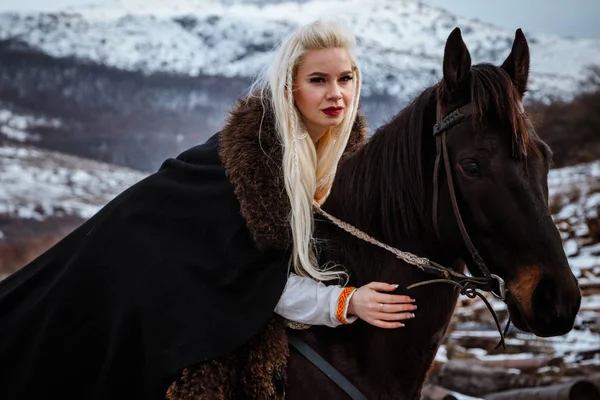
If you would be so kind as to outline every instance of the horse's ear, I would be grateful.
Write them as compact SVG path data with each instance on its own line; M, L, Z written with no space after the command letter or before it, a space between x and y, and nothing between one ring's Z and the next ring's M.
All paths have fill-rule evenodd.
M530 64L530 55L527 41L521 29L517 29L511 52L500 68L505 70L511 78L516 86L522 98L527 90L527 87Z
M451 93L459 89L464 83L468 81L469 72L471 67L471 59L470 54L462 38L460 29L457 27L452 31L447 40L444 53L443 68L444 81Z

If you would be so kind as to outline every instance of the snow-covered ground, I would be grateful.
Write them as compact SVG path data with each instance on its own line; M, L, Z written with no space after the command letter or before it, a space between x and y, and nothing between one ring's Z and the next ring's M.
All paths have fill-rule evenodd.
M29 133L28 130L43 127L47 127L58 128L61 124L59 120L53 118L51 119L35 117L34 116L18 114L3 108L0 108L0 135L3 135L9 139L20 142L32 141L34 142L40 139L39 135Z
M589 223L594 220L598 221L600 210L600 160L592 163L552 170L549 175L549 192L551 199L551 205L560 210L553 215L564 241L564 246L571 265L575 272L581 276L583 270L591 269L596 271L595 274L600 277L600 244L589 238Z
M21 145L0 145L0 214L21 218L42 220L52 216L74 215L85 219L90 217L115 196L144 177L140 172L63 154Z

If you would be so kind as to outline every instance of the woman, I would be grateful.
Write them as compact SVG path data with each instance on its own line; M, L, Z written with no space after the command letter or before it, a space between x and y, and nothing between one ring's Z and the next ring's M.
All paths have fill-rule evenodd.
M361 75L352 54L353 38L338 25L317 22L297 30L283 43L276 54L270 74L253 85L252 95L236 104L224 129L206 142L166 161L157 172L122 193L83 225L37 259L0 283L0 394L2 399L31 398L163 398L170 383L186 368L232 354L264 328L274 312L294 322L335 326L360 318L384 329L402 326L399 321L414 316L410 298L389 294L396 286L378 281L357 289L320 282L339 283L345 278L342 272L317 266L313 236L313 203L323 204L329 193L339 160L353 151L364 139L364 126L357 114Z

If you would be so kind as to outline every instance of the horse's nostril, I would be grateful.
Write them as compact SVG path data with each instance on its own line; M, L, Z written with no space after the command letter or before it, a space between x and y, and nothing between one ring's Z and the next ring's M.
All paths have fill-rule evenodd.
M534 330L538 336L553 336L567 333L571 329L576 315L579 308L579 302L569 289L568 285L561 285L552 278L545 276L540 280L533 293L531 302L534 319L533 325L536 326Z
M539 282L533 293L532 300L532 307L535 315L549 317L556 315L554 310L556 310L555 304L558 299L556 297L556 291L555 286L550 278L544 277Z

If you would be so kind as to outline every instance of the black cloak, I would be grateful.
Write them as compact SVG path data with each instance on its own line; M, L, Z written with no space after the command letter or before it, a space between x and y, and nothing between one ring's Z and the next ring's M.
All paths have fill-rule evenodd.
M248 341L269 321L287 280L291 239L287 223L289 208L281 172L281 148L277 143L271 112L265 113L256 98L238 103L225 128L202 145L191 148L175 158L166 160L158 171L120 194L90 219L42 255L0 283L0 399L121 399L163 399L169 385L185 367L231 353ZM363 133L353 133L350 147L356 146Z

